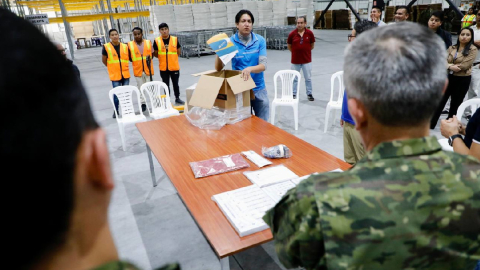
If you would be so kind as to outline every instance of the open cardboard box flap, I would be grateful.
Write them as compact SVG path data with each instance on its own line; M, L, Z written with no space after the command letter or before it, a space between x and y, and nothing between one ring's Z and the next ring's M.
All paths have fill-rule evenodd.
M222 86L224 82L224 78L211 76L201 76L193 94L190 101L189 105L201 107L207 109L211 109L213 106L217 97L219 90Z
M238 94L248 90L250 90L256 87L255 83L251 77L246 81L241 77L241 73L240 75L233 76L226 79L228 83L234 94Z

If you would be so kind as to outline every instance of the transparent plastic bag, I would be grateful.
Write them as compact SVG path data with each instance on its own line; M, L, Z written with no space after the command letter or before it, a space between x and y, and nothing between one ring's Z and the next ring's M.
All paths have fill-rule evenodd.
M279 158L290 158L292 155L293 154L291 150L286 146L282 144L278 145L270 147L262 147L262 153L265 157L270 158L274 158L272 159Z
M251 117L251 107L249 106L245 107L241 107L232 109L227 109L224 111L229 111L229 118L227 122L227 124L234 124Z
M222 128L227 122L231 113L217 107L213 107L212 109L206 109L199 107L194 107L185 114L188 121L193 125L201 129L214 130L218 130Z
M194 174L195 178L199 178L214 175L245 168L250 167L249 163L241 156L238 152L237 154L228 155L210 159L196 162L190 162L189 164Z

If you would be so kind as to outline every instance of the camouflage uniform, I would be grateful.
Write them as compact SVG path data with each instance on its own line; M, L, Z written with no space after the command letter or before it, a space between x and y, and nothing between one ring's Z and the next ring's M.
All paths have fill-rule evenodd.
M263 217L270 226L275 240L276 251L281 262L288 268L302 266L308 269L362 269L366 270L385 269L391 270L398 269L473 269L480 258L480 162L474 158L442 151L436 137L428 137L381 143L371 151L350 170L340 173L329 173L312 176L287 193L278 204Z
M92 270L141 270L135 266L134 265L127 262L119 261L114 261L107 263ZM156 270L180 270L180 268L178 264L170 264L160 268L156 268Z

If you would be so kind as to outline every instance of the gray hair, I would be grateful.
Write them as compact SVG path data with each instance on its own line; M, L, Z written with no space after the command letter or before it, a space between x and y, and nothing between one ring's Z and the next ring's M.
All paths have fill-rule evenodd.
M447 54L442 40L432 31L425 27L415 23L403 22L370 30L355 39L345 50L344 77L348 97L360 100L372 116L384 126L417 126L428 122L439 105L447 76L446 69L446 61Z

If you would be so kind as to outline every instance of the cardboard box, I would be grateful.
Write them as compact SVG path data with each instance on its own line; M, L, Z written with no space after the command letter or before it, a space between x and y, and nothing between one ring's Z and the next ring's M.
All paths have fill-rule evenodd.
M250 100L255 98L252 89L256 87L255 83L251 77L246 82L241 76L241 71L227 70L223 70L221 71L208 71L192 75L197 76L201 76L194 91L190 100L189 105L210 109L214 106L225 109L232 109L250 106Z
M196 83L190 86L186 89L186 96L185 113L186 113L191 110L192 106L190 104L191 97L195 89L197 84Z

